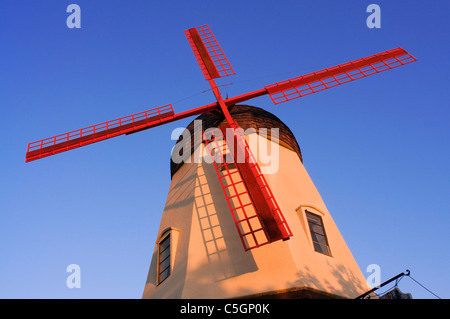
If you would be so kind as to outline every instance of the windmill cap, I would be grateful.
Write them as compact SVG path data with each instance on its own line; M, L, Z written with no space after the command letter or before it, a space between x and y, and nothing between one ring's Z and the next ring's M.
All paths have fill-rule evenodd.
M280 145L297 153L297 154L302 162L302 156L300 148L294 135L290 129L277 117L271 113L261 108L247 105L235 105L230 109L230 113L234 119L244 131L252 127L258 133L271 140L270 132L271 133L270 129L275 128L279 129L278 141ZM189 131L191 137L190 155L196 149L201 141L195 141L194 136L194 129L200 129L193 126L200 120L202 133L198 136L203 136L204 131L209 128L220 128L228 123L220 112L207 112L200 115L187 126L186 130ZM176 163L173 161L171 155L171 161L170 165L171 173L171 178L177 172L184 163ZM182 143L183 139L181 134L176 143ZM262 129L264 128L268 136L264 136Z

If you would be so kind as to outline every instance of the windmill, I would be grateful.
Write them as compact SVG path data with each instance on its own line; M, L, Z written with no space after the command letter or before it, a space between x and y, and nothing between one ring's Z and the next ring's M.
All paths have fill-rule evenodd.
M175 113L171 104L29 143L26 155L26 162L32 161L124 134L128 135L161 125L194 116L202 117L206 114L213 114L219 118L221 126L203 131L202 141L208 154L212 160L216 181L222 191L222 204L226 202L226 209L231 216L241 247L238 259L247 260L246 265L251 267L245 271L241 269L232 275L228 274L216 282L231 278L232 285L238 285L235 278L241 274L253 273L261 267L253 261L248 261L248 255L252 251L253 256L260 254L256 248L274 246L265 252L274 251L275 247L297 246L291 239L296 234L291 229L287 219L283 213L271 187L253 154L247 140L233 114L240 103L268 94L275 105L298 98L416 61L414 57L402 48L397 48L322 70L268 85L261 89L236 96L223 98L214 79L236 74L207 24L186 30L185 34L203 74L210 85L216 101L184 112ZM160 230L145 291L144 297L193 297L209 296L205 289L201 295L195 284L188 284L187 274L175 276L175 253L180 236L180 230L172 226L168 227L164 226ZM327 211L312 205L300 205L300 210L307 216L300 223L293 221L296 226L310 229L314 238L310 244L325 255L331 255L319 237L324 237L322 216L311 211ZM232 292L223 284L213 297L234 297L246 295L254 295L269 288ZM170 276L183 278L171 286L166 279ZM285 289L289 290L299 286L294 283L299 280L292 279ZM352 286L355 295L359 295L365 287L362 283L357 289ZM317 285L307 292L313 294L318 292ZM261 277L257 276L250 280L261 283ZM325 289L322 295L327 294L339 294ZM345 258L351 259L348 251ZM358 278L362 281L361 274L357 274ZM211 254L206 257L211 262ZM185 251L193 249L187 246ZM200 230L205 240L204 231ZM222 211L225 205L221 205Z

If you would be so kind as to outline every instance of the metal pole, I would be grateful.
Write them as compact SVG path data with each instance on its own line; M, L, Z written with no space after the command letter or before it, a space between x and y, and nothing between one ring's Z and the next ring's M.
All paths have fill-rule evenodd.
M410 272L407 268L406 271L399 274L382 283L382 284L374 288L359 296L354 299L361 299L378 289L395 280L401 277L405 276L409 276Z

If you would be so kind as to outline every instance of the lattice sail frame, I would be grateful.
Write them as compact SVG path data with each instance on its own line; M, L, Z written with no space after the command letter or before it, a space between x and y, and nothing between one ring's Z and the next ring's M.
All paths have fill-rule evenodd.
M206 80L209 80L235 74L235 73L228 60L224 54L214 35L207 24L199 27L186 30L185 34L193 51L199 65L204 75Z
M238 168L235 157L230 150L230 144L226 141L225 136L229 137L226 132L218 128L210 130L206 130L204 134L204 139L208 153L211 157L216 172L226 199L238 232L245 251L270 243L278 239L272 240L256 207L254 201L251 197L250 192L242 175ZM264 194L265 199L271 208L272 213L285 240L293 235L261 170L250 149L242 131L235 122L228 128L232 129L240 149L244 150L245 165L249 165L253 173L260 188Z
M90 144L131 132L148 128L158 125L165 119L173 117L174 113L172 105L168 104L163 106L112 120L73 131L57 135L52 137L29 143L27 149L26 162L32 161L38 159Z
M397 48L363 58L322 70L265 86L274 104L277 104L295 99L352 81L404 65L418 60L402 48Z

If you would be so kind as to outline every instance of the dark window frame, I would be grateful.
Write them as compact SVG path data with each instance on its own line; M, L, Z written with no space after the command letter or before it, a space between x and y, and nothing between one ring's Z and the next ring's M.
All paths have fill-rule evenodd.
M163 239L159 241L158 246L158 284L160 284L170 276L171 272L171 264L170 260L171 256L171 238L170 234L166 235Z
M330 247L327 235L325 229L322 217L319 215L305 209L306 218L310 232L311 238L313 245L314 250L319 253L329 256L332 256Z

